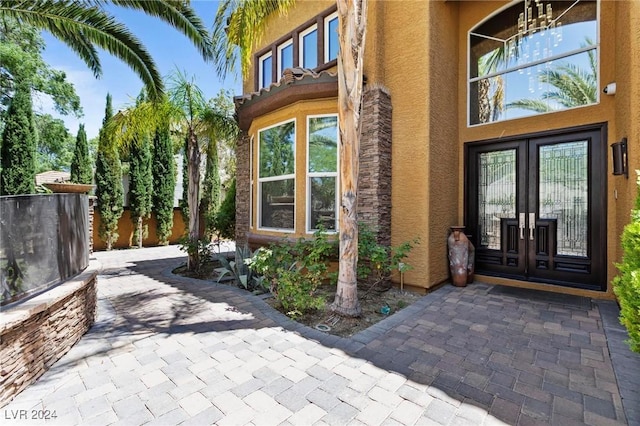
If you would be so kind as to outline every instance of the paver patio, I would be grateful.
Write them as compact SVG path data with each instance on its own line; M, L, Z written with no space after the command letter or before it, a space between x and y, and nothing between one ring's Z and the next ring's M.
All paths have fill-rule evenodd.
M623 343L625 332L618 324L616 303L476 284L463 288L445 286L351 339L340 339L300 325L273 311L264 301L234 288L173 276L171 269L184 261L184 254L174 247L95 253L103 268L99 280L99 310L96 325L57 364L1 411L4 424L158 424L353 425L434 424L467 425L492 424L587 424L591 425L640 424L640 356L630 353ZM57 418L46 421L31 419L32 409L55 411ZM18 410L26 410L27 420L17 420Z

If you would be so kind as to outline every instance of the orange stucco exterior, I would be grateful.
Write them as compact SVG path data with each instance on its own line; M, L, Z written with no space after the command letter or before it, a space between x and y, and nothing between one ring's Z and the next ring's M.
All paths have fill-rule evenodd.
M448 280L446 239L450 225L463 223L465 207L465 143L605 122L608 173L601 178L607 194L607 283L616 275L615 263L621 260L620 237L636 196L635 169L640 168L640 70L640 38L637 33L640 23L640 1L598 1L599 37L599 89L614 81L618 84L616 96L600 95L597 103L579 108L474 126L467 125L467 85L468 31L511 2L507 1L370 1L364 69L368 85L382 85L389 91L392 102L392 199L391 238L393 245L418 237L421 243L414 248L408 261L414 268L404 276L405 284L426 289ZM333 5L334 1L300 1L287 17L273 17L256 52ZM307 104L303 102L254 119L250 132L307 111L336 112L335 98ZM611 151L607 146L624 137L629 140L629 179L611 174ZM599 297L614 297L609 284L606 293L488 277L482 277L485 281ZM244 81L245 94L254 91L253 70ZM304 221L297 205L296 222ZM304 196L304 188L296 188L296 195ZM298 163L304 173L304 160Z

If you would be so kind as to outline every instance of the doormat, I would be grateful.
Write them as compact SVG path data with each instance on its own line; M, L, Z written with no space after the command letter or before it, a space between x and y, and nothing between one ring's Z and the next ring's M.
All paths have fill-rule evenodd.
M500 285L495 285L489 292L488 294L509 296L524 299L530 300L534 302L549 303L564 305L584 309L591 309L591 299L586 297L549 292L538 290L520 288Z

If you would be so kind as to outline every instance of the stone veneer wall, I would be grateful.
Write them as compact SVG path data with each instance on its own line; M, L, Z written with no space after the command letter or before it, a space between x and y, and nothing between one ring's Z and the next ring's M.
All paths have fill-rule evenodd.
M242 247L248 243L248 238L250 219L250 166L251 162L250 155L250 137L244 132L238 141L236 149L236 220L235 229L236 245Z
M76 277L16 306L3 309L0 319L0 407L4 406L26 387L35 381L70 349L95 322L97 297L97 268L94 264Z
M392 112L391 99L387 90L379 85L367 88L363 95L362 114L362 129L360 151L360 165L358 183L358 199L357 210L358 220L365 223L377 232L378 244L391 245L391 166Z

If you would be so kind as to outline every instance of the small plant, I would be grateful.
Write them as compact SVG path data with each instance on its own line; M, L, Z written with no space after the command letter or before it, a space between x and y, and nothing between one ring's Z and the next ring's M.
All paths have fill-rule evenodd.
M397 271L403 274L413 268L411 266L403 261L409 254L415 244L418 244L418 239L411 242L405 242L396 247L389 247L377 243L374 232L364 223L359 223L358 252L358 264L357 268L358 278L362 280L369 280L372 288L381 283L390 280L393 272Z
M190 256L197 251L198 253L199 264L195 268L195 272L199 272L204 264L211 260L212 253L210 247L210 242L206 239L199 239L196 241L191 241L187 235L180 240L180 250L185 252Z
M616 265L620 272L619 276L615 277L612 283L614 292L618 299L621 310L620 322L626 327L630 338L627 342L633 352L640 352L640 171L636 171L639 175L638 180L639 190L635 208L632 212L632 217L631 221L624 229L621 240L622 240L623 256L622 263Z
M335 253L335 244L328 239L324 230L320 229L314 235L312 240L300 240L292 246L286 242L259 249L248 263L254 269L263 276L270 286L271 291L285 310L288 316L295 318L312 309L320 309L324 306L325 300L316 294L317 289L327 277L328 262L331 255Z
M226 275L231 275L235 281L237 286L250 291L261 291L263 288L263 278L257 274L247 261L251 259L255 254L246 246L244 248L236 247L235 260L231 261L221 254L216 257L223 266L215 269L219 273L218 284Z

